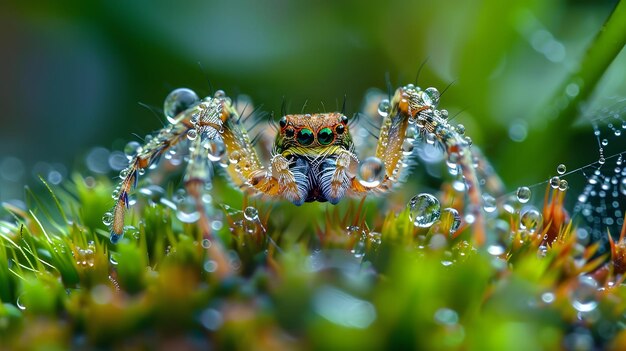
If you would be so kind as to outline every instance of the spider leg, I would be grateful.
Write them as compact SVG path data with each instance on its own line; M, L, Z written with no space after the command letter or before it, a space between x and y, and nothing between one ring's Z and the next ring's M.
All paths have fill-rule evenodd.
M407 146L411 149L416 136L414 132L417 127L417 132L429 140L440 143L446 151L448 158L448 162L457 164L467 184L467 194L470 204L467 209L468 219L472 220L474 225L474 239L478 245L483 245L486 239L484 217L482 206L482 196L477 172L474 166L474 156L471 149L471 140L463 135L463 130L448 123L446 114L436 108L440 94L432 87L422 91L410 85L397 89L390 102L389 107L383 119L375 155L382 161L385 167L385 173L381 182L374 187L367 187L361 184L356 178L352 178L350 191L354 194L365 194L369 192L385 192L390 190L394 183L398 181L405 164L411 163L407 158L412 153L406 152Z
M327 158L320 166L320 187L326 199L332 204L337 204L344 196L350 185L350 178L354 173L354 169L358 163L355 155L347 150L342 150L336 158Z
M187 132L194 127L191 120L195 110L190 110L181 114L175 122L162 129L147 142L129 162L129 166L119 174L123 178L120 184L116 202L113 211L113 220L111 226L111 240L114 244L120 239L123 234L124 220L126 210L129 206L128 197L132 189L137 183L139 171L148 167L159 160L160 156L168 150L186 138Z

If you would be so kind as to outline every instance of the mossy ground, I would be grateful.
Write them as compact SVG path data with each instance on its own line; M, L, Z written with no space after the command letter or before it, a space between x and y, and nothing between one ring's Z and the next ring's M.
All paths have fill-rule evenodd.
M139 197L123 242L112 246L100 217L111 203L109 181L78 177L44 196L32 197L27 211L4 205L13 218L0 223L0 349L63 349L73 348L150 349L295 349L520 349L582 349L626 346L625 318L626 287L622 285L619 242L612 257L593 255L597 246L583 247L577 243L573 226L559 215L563 193L555 190L543 210L545 223L533 233L519 229L519 213L509 213L499 208L488 220L489 243L484 248L472 245L472 227L467 225L451 236L446 234L450 225L445 218L426 229L413 226L407 210L392 210L387 198L346 201L337 206L311 205L305 218L301 209L289 204L257 201L258 219L249 220L233 206L211 205L209 214L223 225L217 231L225 248L232 274L219 275L205 247L214 244L203 239L196 225L180 222L171 208ZM445 183L439 199L460 198ZM243 199L240 208L246 208L252 200Z

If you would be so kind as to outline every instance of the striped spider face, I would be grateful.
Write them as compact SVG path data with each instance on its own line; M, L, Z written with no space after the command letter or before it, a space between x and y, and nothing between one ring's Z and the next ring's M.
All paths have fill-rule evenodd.
M345 190L333 191L333 184L347 184L348 180L343 172L339 179L337 170L349 169L351 164L356 165L356 157L353 153L354 147L347 125L348 118L340 113L324 113L320 114L286 115L279 121L280 129L275 142L274 152L289 161L289 169L293 176L299 195L294 195L298 200L293 202L297 204L315 201L337 203L343 196Z
M324 113L320 114L288 115L283 116L279 122L280 126L280 130L276 138L275 147L276 152L285 156L291 155L304 156L311 158L315 158L320 155L327 154L333 154L341 149L350 151L353 147L352 139L349 133L347 124L348 118L344 115L340 113Z

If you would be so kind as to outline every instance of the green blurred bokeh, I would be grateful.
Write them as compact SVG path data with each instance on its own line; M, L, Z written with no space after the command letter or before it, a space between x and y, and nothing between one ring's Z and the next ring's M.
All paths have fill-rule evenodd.
M510 188L547 179L560 161L575 167L597 160L597 146L588 122L552 127L544 111L567 77L578 65L587 48L613 9L616 1L476 0L450 1L321 1L311 2L242 0L177 2L120 0L96 2L72 1L3 3L0 8L2 58L0 100L3 112L0 133L0 163L11 155L23 161L22 178L3 177L1 198L5 199L20 189L11 185L32 182L30 170L38 161L57 162L72 171L88 149L97 145L119 149L136 134L143 135L160 127L160 121L138 101L160 108L164 97L173 88L186 85L201 94L209 94L209 81L232 96L247 94L264 110L278 113L284 96L291 111L299 112L306 100L308 111L334 110L346 94L349 113L358 112L366 89L373 87L385 89L385 73L396 87L413 81L421 63L426 62L418 83L443 89L450 83L455 83L443 94L441 106L459 114L454 121L464 124L475 143L483 149ZM593 98L624 96L626 55L622 52L613 62Z

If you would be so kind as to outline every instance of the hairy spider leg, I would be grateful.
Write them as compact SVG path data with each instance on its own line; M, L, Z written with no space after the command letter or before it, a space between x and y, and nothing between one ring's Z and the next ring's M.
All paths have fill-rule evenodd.
M157 134L151 137L147 142L130 161L128 167L122 171L121 175L124 177L120 184L116 203L113 210L113 221L111 227L111 239L114 243L118 241L123 234L125 212L129 205L128 198L131 191L137 183L139 170L147 168L158 161L163 154L182 140L186 139L187 132L194 127L191 121L192 116L196 111L192 109L181 113L177 118L175 123L173 123L160 130Z
M436 104L420 90L412 86L406 86L397 89L391 100L389 110L382 122L375 155L385 164L385 175L381 182L373 187L367 187L363 185L354 177L351 181L351 189L354 194L365 194L369 192L388 192L399 179L404 165L411 163L407 156L403 152L403 144L408 140L407 131L410 124L415 124L423 136L435 138L444 148L450 160L458 165L467 184L467 192L470 203L467 210L474 222L474 239L478 245L483 245L486 239L485 233L481 191L476 170L473 165L473 155L470 148L471 141L452 127L436 108Z

